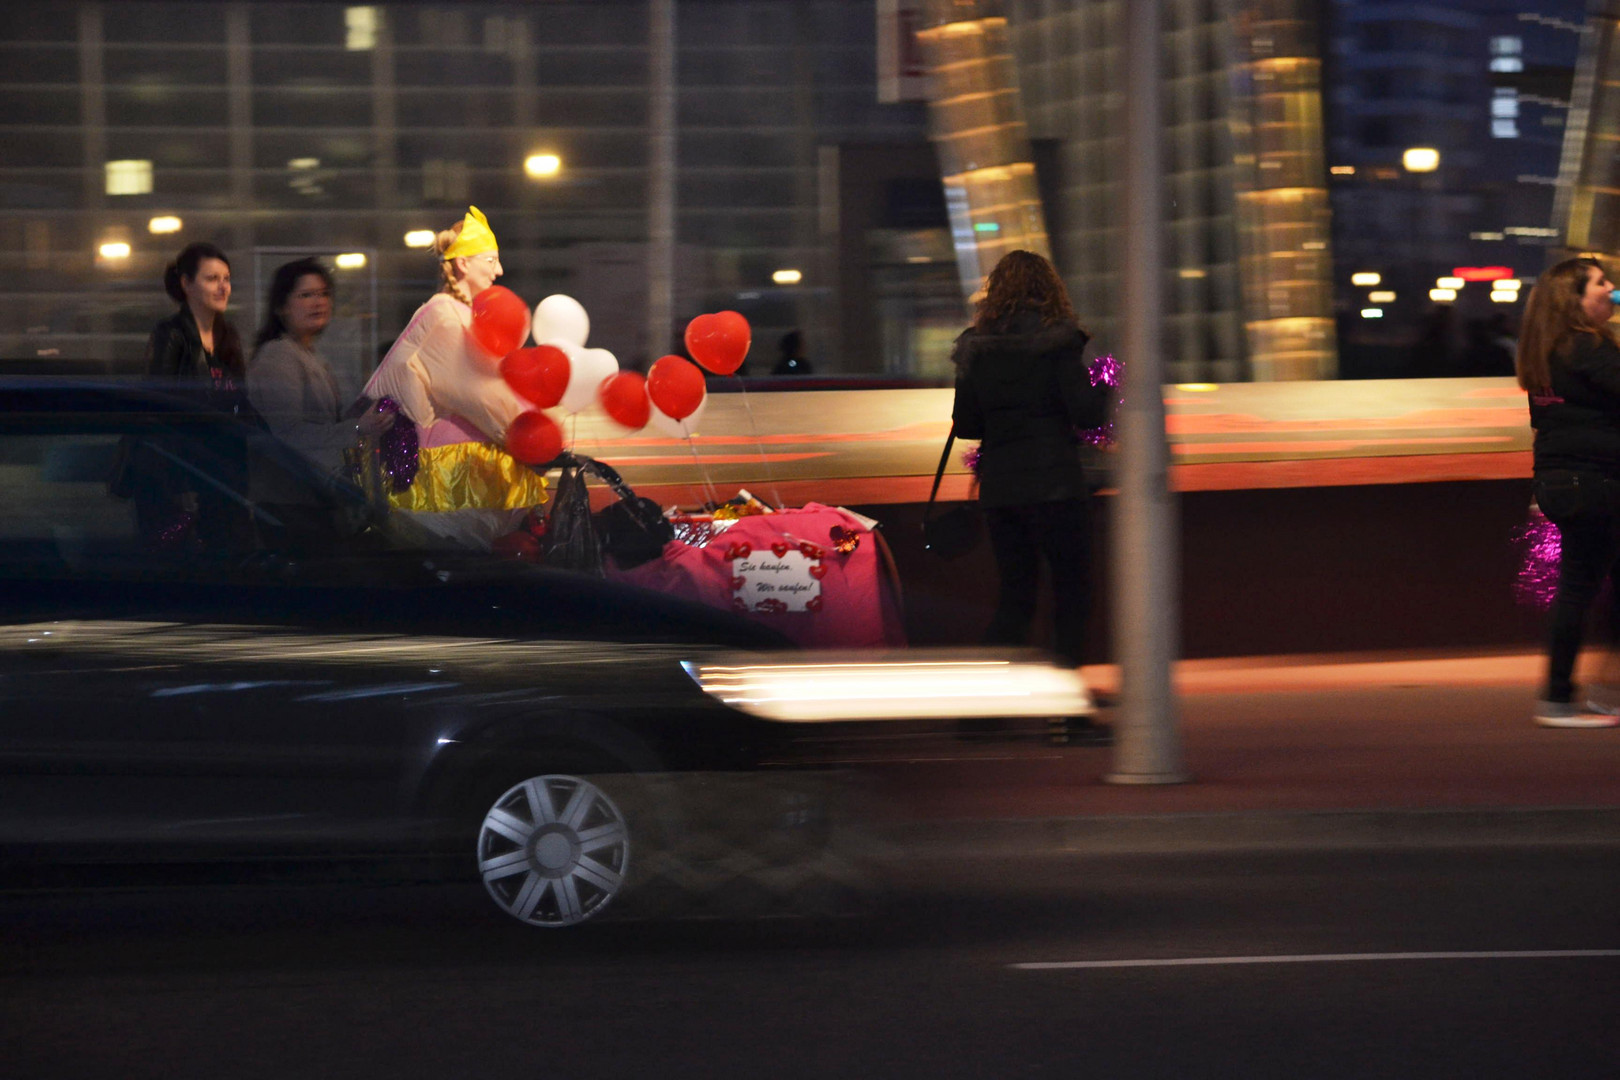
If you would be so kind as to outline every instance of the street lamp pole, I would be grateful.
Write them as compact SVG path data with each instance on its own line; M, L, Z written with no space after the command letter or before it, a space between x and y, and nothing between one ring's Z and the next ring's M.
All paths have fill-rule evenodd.
M1123 380L1120 416L1120 480L1114 525L1115 640L1121 666L1121 695L1113 770L1105 779L1117 784L1159 784L1185 782L1180 733L1171 675L1179 626L1176 544L1177 517L1168 482L1168 450L1162 393L1163 365L1160 320L1164 305L1160 0L1134 0L1127 4L1125 202Z

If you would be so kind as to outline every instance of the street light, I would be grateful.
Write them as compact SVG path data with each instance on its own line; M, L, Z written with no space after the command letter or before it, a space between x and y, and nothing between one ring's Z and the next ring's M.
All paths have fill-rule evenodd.
M1403 154L1402 159L1403 166L1408 172L1419 173L1433 172L1437 169L1440 161L1440 155L1438 150L1424 147L1408 148Z
M544 153L531 155L524 162L525 173L532 178L547 178L556 176L560 170L560 158L557 154Z

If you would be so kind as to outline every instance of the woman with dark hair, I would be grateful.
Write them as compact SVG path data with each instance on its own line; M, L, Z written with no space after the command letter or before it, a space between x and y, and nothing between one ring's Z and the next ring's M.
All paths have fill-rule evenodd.
M387 430L394 417L373 406L356 419L344 419L344 401L328 362L316 351L316 341L330 323L333 311L333 280L328 270L315 259L306 258L282 265L274 272L269 293L267 317L257 336L246 383L249 399L272 433L302 453L326 474L338 474L345 466L344 453Z
M231 294L231 276L228 256L217 247L200 241L187 245L164 271L164 290L181 306L175 314L159 322L150 335L147 352L148 375L184 383L203 382L209 389L227 395L216 402L234 411L240 411L232 400L245 375L240 337L225 315Z
M957 340L952 359L957 368L953 421L957 437L980 440L978 495L999 577L998 605L984 640L991 644L1026 644L1035 612L1039 565L1043 556L1049 568L1054 592L1054 650L1067 665L1080 666L1089 607L1090 514L1078 432L1104 423L1109 403L1109 388L1092 384L1083 355L1089 337L1079 325L1062 281L1050 261L1037 254L1016 249L1002 258L990 274L973 323Z
M1547 681L1533 715L1535 724L1552 727L1610 727L1620 722L1615 709L1577 701L1572 676L1589 609L1605 579L1615 578L1620 547L1620 342L1609 322L1614 313L1613 286L1601 264L1587 257L1560 261L1541 275L1526 302L1516 359L1518 384L1528 393L1530 418L1534 430L1534 497L1541 510L1560 530L1561 548L1558 583L1549 619ZM1620 630L1620 604L1616 605L1611 630Z

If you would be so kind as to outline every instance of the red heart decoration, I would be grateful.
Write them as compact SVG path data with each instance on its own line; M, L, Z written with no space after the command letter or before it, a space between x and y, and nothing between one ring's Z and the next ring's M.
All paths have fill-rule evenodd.
M818 595L807 600L806 605L806 610L813 613L821 611L822 605L822 597Z
M747 558L751 553L751 546L747 543L733 543L726 548L725 557L729 560L734 560L740 558Z
M751 342L751 330L745 317L734 311L724 311L719 313L699 315L688 324L684 336L684 341L691 356L699 365L716 374L729 375L736 371L746 358Z
M824 555L823 550L815 545L806 541L799 544L799 551L808 558L814 560L820 560Z
M826 566L821 563L816 563L809 568L809 573L812 578L819 580L823 578L826 572Z
M771 549L776 556L780 557L785 556L791 545L785 541L779 541L771 543Z
M742 577L735 576L730 579L730 586L732 591L740 591L745 585L747 580Z
M734 596L731 602L732 608L739 612L746 612L748 608L746 603L742 598Z

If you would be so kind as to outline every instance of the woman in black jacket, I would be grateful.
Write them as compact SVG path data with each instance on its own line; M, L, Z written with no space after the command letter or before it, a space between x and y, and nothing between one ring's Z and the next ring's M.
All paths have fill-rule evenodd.
M157 323L149 339L147 354L148 376L183 383L202 383L225 398L235 397L244 380L245 365L240 337L225 315L231 294L230 264L224 252L212 244L198 242L187 245L164 272L164 289L180 305L177 313Z
M1558 527L1561 538L1559 579L1550 615L1547 682L1533 716L1536 724L1552 727L1608 727L1617 724L1616 710L1577 701L1572 677L1588 611L1605 578L1615 577L1620 546L1620 342L1608 322L1614 312L1613 285L1596 260L1580 258L1563 261L1541 274L1527 301L1516 360L1519 385L1528 392L1531 424L1534 428L1534 495L1539 508ZM1620 629L1619 604L1613 629Z
M1003 257L991 272L973 324L958 338L952 358L957 367L953 420L958 437L980 440L979 499L999 577L998 603L985 640L991 644L1026 644L1036 606L1039 563L1043 556L1050 570L1054 594L1054 650L1066 664L1081 664L1090 593L1088 489L1081 462L1079 430L1102 425L1106 418L1110 388L1091 383L1083 353L1089 337L1079 326L1065 288L1050 261L1037 254L1017 249Z

